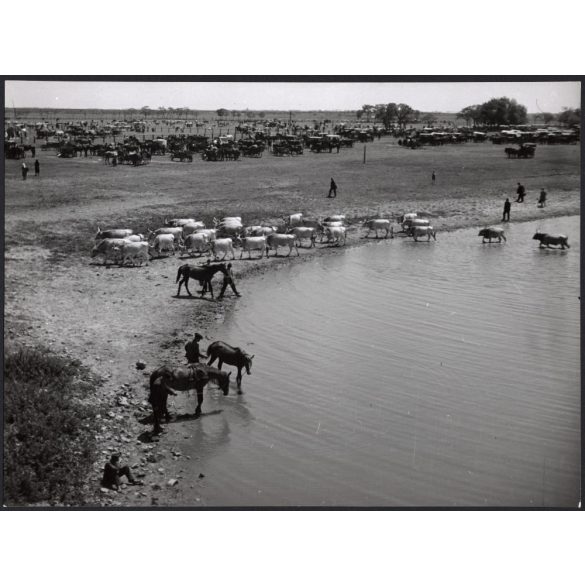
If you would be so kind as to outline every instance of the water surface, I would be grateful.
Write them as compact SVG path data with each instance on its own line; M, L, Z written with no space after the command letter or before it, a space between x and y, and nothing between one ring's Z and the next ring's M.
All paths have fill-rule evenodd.
M579 217L566 217L508 226L508 243L482 245L476 229L439 234L437 243L415 242L398 238L300 264L286 266L242 286L244 295L215 336L255 354L252 376L243 376L244 395L221 397L214 391L206 396L204 411L223 410L189 424L192 437L181 445L183 452L198 458L192 475L204 470L206 481L197 487L206 506L576 506L579 498L580 438ZM531 238L536 230L568 233L571 250L541 250Z

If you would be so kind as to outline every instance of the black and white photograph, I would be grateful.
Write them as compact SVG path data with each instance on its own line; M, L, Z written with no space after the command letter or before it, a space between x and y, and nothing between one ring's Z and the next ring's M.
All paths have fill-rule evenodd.
M580 264L581 78L509 79L259 78L22 78L4 80L4 454L3 505L8 508L301 510L316 509L579 509L581 494Z

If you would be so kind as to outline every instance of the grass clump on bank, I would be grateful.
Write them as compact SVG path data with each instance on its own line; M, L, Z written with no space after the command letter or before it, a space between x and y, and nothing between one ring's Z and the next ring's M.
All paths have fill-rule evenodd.
M5 355L4 372L4 505L22 505L40 503L51 505L79 505L83 503L85 482L95 457L95 441L96 409L82 401L94 390L96 384L78 362L54 355L42 348L17 349Z

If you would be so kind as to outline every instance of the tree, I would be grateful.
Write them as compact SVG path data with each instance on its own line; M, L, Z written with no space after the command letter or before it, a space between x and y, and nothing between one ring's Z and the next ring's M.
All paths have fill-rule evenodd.
M395 103L390 103L386 105L382 104L377 104L375 107L375 119L380 122L384 124L385 129L390 128L397 116L397 107Z
M580 108L574 109L564 107L562 113L558 114L557 118L560 123L564 125L569 126L580 123L580 119L581 113Z
M358 120L359 119L365 114L367 122L370 122L371 117L375 112L375 107L372 105L363 105L360 111L361 113L362 114L357 113Z
M461 118L465 120L465 121L468 126L470 121L474 121L473 122L474 127L479 120L480 114L480 105L471 105L473 106L468 106L464 108L457 114L457 118Z
M228 115L228 110L224 108L221 108L216 111L217 116L221 118Z
M397 122L403 129L409 123L413 122L416 118L416 112L409 105L401 103L396 106L396 116Z
M516 100L505 97L494 98L480 105L469 106L463 109L457 116L466 119L467 123L472 119L474 125L494 126L507 125L516 125L525 124L527 120L527 111L525 107L517 103Z

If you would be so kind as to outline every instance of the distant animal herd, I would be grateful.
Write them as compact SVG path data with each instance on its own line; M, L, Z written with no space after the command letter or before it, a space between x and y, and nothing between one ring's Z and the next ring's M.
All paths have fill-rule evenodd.
M232 216L213 220L213 227L208 229L203 222L190 218L165 219L163 227L147 231L147 236L133 233L132 229L120 228L103 230L98 227L91 258L101 257L105 265L110 264L140 266L148 263L150 259L179 254L193 257L206 255L216 261L236 260L236 248L240 250L239 260L247 253L249 259L268 257L271 250L276 257L280 248L288 249L288 257L294 251L299 255L298 247L315 247L318 239L320 244L339 246L346 244L347 231L350 224L343 214L329 216L322 220L305 218L301 212L281 217L280 225L243 225L241 217ZM436 231L428 219L419 217L417 213L406 213L398 218L397 230L391 219L383 218L366 219L360 226L366 230L364 238L393 238L397 235L411 238L416 242L423 239L436 241ZM532 239L540 241L540 247L558 246L562 249L569 248L567 236L560 234L546 234L537 232ZM483 243L507 242L503 228L489 226L478 231Z

